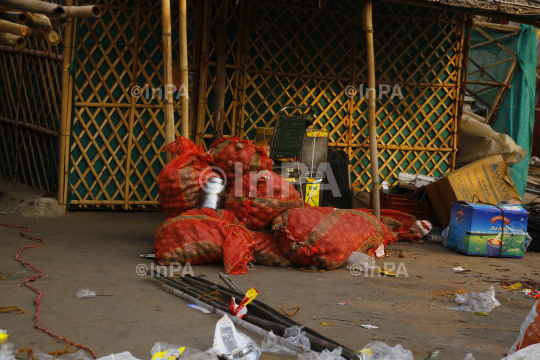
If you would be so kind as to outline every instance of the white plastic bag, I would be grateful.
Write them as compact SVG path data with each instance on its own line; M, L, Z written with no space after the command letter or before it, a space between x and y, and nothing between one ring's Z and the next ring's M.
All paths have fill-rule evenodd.
M79 298L92 298L96 296L96 293L93 291L88 290L90 289L82 289L78 291L76 295Z
M399 344L393 347L381 342L374 341L367 344L360 352L360 356L362 360L414 360L411 350L406 350Z
M442 238L442 243L445 248L447 245L448 239L449 227L448 227L444 229L441 234Z
M352 252L352 253L347 260L347 269L352 269L358 271L368 272L375 268L375 260L371 257L363 253L359 252Z
M540 360L540 343L536 343L538 344L533 344L526 347L514 353L503 359L504 360Z
M457 310L467 311L482 312L489 313L496 307L501 305L499 301L495 297L495 293L493 285L491 285L489 290L485 292L476 293L476 292L469 291L461 294L457 294L456 301L461 305L457 307L453 307L448 309Z
M56 360L92 360L94 359L88 356L87 357L85 350L81 349L74 353L67 353L59 356Z
M14 344L6 342L0 346L0 360L15 360L15 355L16 353L14 349Z
M213 348L214 353L219 356L223 356L230 360L242 359L249 360L258 360L261 353L261 350L253 340L244 334L236 330L234 324L227 315L225 315L217 322L214 335Z
M313 351L309 351L302 353L298 355L298 360L347 360L341 356L342 348L338 347L331 351L326 349L319 353Z
M125 351L125 352L115 354L111 354L100 358L97 360L140 360L132 355L129 351Z
M284 333L284 338L285 338L292 343L302 348L306 351L311 350L310 341L305 335L305 332L300 330L304 327L296 325L286 329Z
M262 352L283 356L294 356L298 355L301 351L295 351L282 345L280 345L278 341L279 337L274 334L272 330L270 330L267 335L263 339L261 348Z

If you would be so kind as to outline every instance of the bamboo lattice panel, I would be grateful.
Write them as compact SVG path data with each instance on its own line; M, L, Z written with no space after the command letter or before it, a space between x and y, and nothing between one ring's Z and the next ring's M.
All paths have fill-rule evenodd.
M272 126L279 109L286 105L312 105L317 116L314 127L329 130L331 146L346 150L353 164L351 178L364 190L371 186L367 123L367 100L357 95L351 98L343 93L346 86L367 84L365 37L362 27L361 1L316 1L282 0L274 2L256 1L194 0L188 3L188 33L190 69L196 68L195 84L190 91L190 124L193 137L208 149L212 137L216 68L216 24L223 14L227 14L226 96L224 133L254 139L257 126ZM160 2L138 0L118 1L93 1L105 11L102 18L81 21L78 31L70 169L71 205L119 205L125 208L159 204L157 177L166 160L161 150L164 146L163 102L159 99L133 98L130 93L132 85L162 87L163 61L161 49ZM374 27L377 82L393 87L399 85L403 99L384 96L377 100L379 163L381 177L387 181L402 170L437 176L454 167L457 145L459 88L462 80L461 63L464 22L461 14L383 1L374 3ZM178 60L178 22L173 1L173 60ZM179 127L180 101L175 98L175 124ZM198 99L198 83L202 92ZM197 132L196 119L201 126Z
M27 36L27 49L38 50L33 53L24 53L15 48L4 46L0 50L0 139L0 177L12 182L21 183L46 191L56 192L57 178L58 146L58 131L60 120L62 63L63 40L56 46L52 46L41 40ZM63 28L55 28L54 30L63 38ZM57 3L64 3L64 1L51 1Z
M71 205L122 205L126 210L134 206L158 205L157 177L165 163L165 154L160 151L164 148L164 101L157 95L153 97L144 95L138 98L131 96L131 87L136 84L144 90L146 84L157 89L163 86L163 56L162 52L161 1L142 0L116 1L96 1L88 2L100 6L103 11L102 17L82 20L78 29L74 96L75 106L73 117L70 165L70 177ZM179 42L178 3L172 2L172 18L173 60L179 60ZM196 1L188 1L188 19L189 59L193 58ZM176 125L180 127L180 98L175 94L174 104Z

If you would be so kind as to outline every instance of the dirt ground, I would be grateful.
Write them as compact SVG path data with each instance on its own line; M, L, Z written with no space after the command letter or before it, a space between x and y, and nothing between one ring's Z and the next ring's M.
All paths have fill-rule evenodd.
M275 308L300 306L295 320L358 351L371 340L382 341L390 345L400 344L413 352L415 359L424 359L431 351L440 350L439 359L462 359L470 351L477 360L503 358L519 334L519 327L535 302L516 291L505 290L495 283L496 296L503 304L487 316L446 309L456 304L453 296L435 295L436 291L454 291L460 289L487 291L490 284L481 280L487 277L515 279L526 276L540 282L538 268L540 253L526 253L525 259L505 259L470 257L444 249L441 244L427 241L423 243L399 243L392 248L404 251L405 259L394 255L378 262L403 263L408 274L394 278L354 276L345 268L323 273L304 273L297 268L287 269L258 266L244 275L233 276L233 280L244 290L254 286L260 291L258 299ZM44 276L31 284L45 293L41 302L41 325L51 331L93 349L99 357L128 350L139 359L149 359L151 346L158 341L204 349L211 347L217 315L200 313L186 306L187 302L161 290L158 281L136 273L139 263L150 267L150 262L138 255L152 252L153 233L165 217L161 212L115 212L73 211L60 218L25 218L0 213L0 223L31 226L31 235L43 238L45 243L42 247L26 250L20 257L44 272ZM24 245L35 245L34 241L21 237L18 229L0 226L0 283L0 306L14 305L25 309L25 314L0 313L0 328L9 331L9 341L21 348L31 348L44 352L62 349L65 344L34 328L35 294L24 286L24 280L34 274L30 269L15 261L14 256ZM218 274L224 267L220 264L193 267L196 276L203 275L210 281L220 282ZM88 288L103 296L79 300L75 295L81 288ZM457 265L472 271L465 274L457 274L450 268ZM362 323L380 327L372 330L361 328ZM335 326L322 326L320 322L333 323ZM262 360L271 358L263 353Z

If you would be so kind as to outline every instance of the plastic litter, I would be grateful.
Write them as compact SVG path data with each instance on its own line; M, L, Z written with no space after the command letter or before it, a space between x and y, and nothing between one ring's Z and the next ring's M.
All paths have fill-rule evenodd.
M115 354L111 354L100 358L97 360L140 360L132 355L129 351L126 351L121 353Z
M442 238L442 242L443 246L447 246L448 239L449 227L448 227L444 229L441 234Z
M258 360L262 351L253 340L244 334L236 330L233 322L225 315L217 322L214 335L213 348L214 353L219 356L223 356L230 360L242 359L249 360Z
M464 360L475 360L475 359L472 353L468 353L463 359Z
M162 342L158 342L151 348L152 360L173 360L177 359L181 356L181 360L217 360L217 357L214 353L212 348L205 351L203 351L189 347L182 347ZM117 359L115 360L130 360L128 359Z
M324 350L320 353L319 353L312 351L305 352L298 355L298 360L345 360L345 358L341 356L342 348L338 347L333 350L334 351L330 351L327 349Z
M5 343L0 346L0 360L15 360L15 355L14 344L10 343Z
M263 339L261 348L262 352L283 356L294 356L298 355L301 351L294 351L293 349L287 348L279 344L278 341L279 337L274 334L272 330L270 330L267 335Z
M303 348L306 352L307 351L311 350L310 340L305 336L305 332L300 330L304 327L295 325L286 329L284 332L284 338L289 341L298 346Z
M530 345L514 353L503 359L504 360L539 360L540 358L540 343L536 344Z
M364 253L354 251L347 260L347 269L352 269L356 271L370 272L375 268L376 264L374 259Z
M8 337L10 336L8 335L6 330L1 330L0 328L0 344L4 344L6 342Z
M478 293L470 291L460 294L456 294L456 302L462 305L459 306L448 308L453 310L472 311L476 312L487 313L491 312L494 308L501 305L499 301L495 297L495 291L493 285L491 285L489 290L485 292Z
M369 343L360 351L360 355L359 357L363 360L414 360L411 350L406 350L399 344L393 347L381 342L374 341Z
M188 305L187 306L200 311L204 313L210 313L212 312L195 304L190 304Z
M536 301L528 315L526 317L520 328L520 333L517 339L509 351L508 355L512 355L522 349L525 349L533 345L539 344L540 334L540 301Z
M79 298L92 298L96 296L96 293L93 291L88 290L90 289L82 289L78 291L76 295Z
M361 327L367 329L379 329L379 327L373 325L367 324L363 325L358 325Z

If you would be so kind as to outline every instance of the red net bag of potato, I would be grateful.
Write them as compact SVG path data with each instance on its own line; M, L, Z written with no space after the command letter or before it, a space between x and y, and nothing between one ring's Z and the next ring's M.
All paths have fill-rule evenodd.
M392 232L394 232L398 240L413 241L418 241L428 233L431 229L431 224L426 221L417 221L415 216L400 211L385 209L380 209L381 218L381 222L385 224ZM355 209L357 210L372 214L372 209Z
M226 197L225 202L225 209L235 214L237 218L251 230L261 230L267 227L275 217L284 211L289 209L302 207L303 201L298 191L284 178L271 171L264 170L256 174L251 173L245 175L241 178L236 180L234 187Z
M163 151L168 151L179 156L165 166L160 173L158 178L159 196L160 203L164 211L167 218L175 217L188 210L193 209L199 205L201 196L201 188L212 177L219 177L211 169L206 162L212 160L211 156L204 152L202 146L197 146L191 141L183 137L179 136L175 141L167 146Z
M371 214L354 210L350 210L319 207L295 209L288 210L274 219L273 230L279 230L279 237L278 244L284 256L290 259L295 264L306 267L312 265L329 270L341 267L353 251L367 253L374 252L379 245L395 241L395 236L387 227Z
M177 217L168 219L160 225L154 236L154 252L160 264L165 265L177 262L183 265L187 263L194 265L209 263L217 261L224 261L226 272L230 274L246 273L247 264L253 259L252 252L255 245L252 234L240 224L234 215L224 210L204 209L190 210Z
M254 232L254 238L255 246L253 256L257 265L276 266L285 268L289 267L293 264L290 260L283 256L282 252L279 248L277 240L272 232L258 231Z
M208 153L213 153L214 159L212 165L221 169L223 174L217 171L222 177L225 176L224 181L227 193L232 187L236 179L235 164L240 163L236 166L242 171L237 175L242 176L250 172L258 172L262 170L272 170L272 161L268 156L263 148L257 146L248 140L243 140L237 137L229 137L215 142L210 149Z

